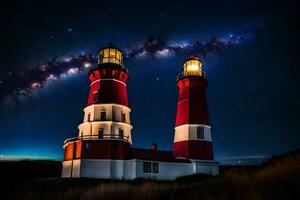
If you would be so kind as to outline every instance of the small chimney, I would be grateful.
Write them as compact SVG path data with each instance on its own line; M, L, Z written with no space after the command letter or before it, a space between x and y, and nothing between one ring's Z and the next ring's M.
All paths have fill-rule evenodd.
M156 151L157 151L157 144L155 143L154 142L151 146L151 150Z

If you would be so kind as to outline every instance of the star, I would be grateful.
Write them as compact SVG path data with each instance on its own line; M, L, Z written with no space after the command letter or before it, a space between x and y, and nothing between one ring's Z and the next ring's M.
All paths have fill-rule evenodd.
M85 64L84 62L84 67L89 68L91 65L91 63L87 62Z
M70 33L73 32L73 28L71 27L67 27L66 31Z

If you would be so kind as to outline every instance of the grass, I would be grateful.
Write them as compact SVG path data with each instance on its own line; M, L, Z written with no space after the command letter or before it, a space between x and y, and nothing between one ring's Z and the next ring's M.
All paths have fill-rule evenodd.
M11 180L3 181L1 178L2 186L11 183L6 192L10 195L6 198L17 199L62 199L66 200L71 199L89 199L120 200L131 199L154 200L158 199L166 200L170 199L175 200L179 199L224 200L261 200L270 199L274 200L289 199L300 199L300 151L296 151L285 155L272 158L271 160L258 167L249 167L233 168L225 171L219 176L213 177L208 175L200 174L177 178L175 181L158 181L139 179L132 181L123 181L81 178L77 179L69 178L43 178L33 179Z

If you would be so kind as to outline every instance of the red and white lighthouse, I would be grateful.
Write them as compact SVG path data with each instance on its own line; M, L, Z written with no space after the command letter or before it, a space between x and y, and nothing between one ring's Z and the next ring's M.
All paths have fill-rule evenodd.
M130 123L130 114L131 110L128 106L126 83L129 73L126 67L124 67L122 62L123 58L122 52L111 45L98 51L98 65L90 70L88 76L90 83L90 88L86 107L84 109L84 117L83 121L78 127L79 130L78 137L66 140L64 146L65 150L64 161L108 159L109 160L126 160L130 146L132 143L131 132L132 126Z
M92 137L96 141L88 141L90 148L88 158L99 159L124 159L126 158L129 146L132 142L131 137L130 110L128 106L128 100L126 84L129 72L126 67L123 66L123 56L120 50L114 47L110 44L108 47L100 49L98 52L98 66L90 70L88 77L90 81L90 88L88 98L87 105L84 109L84 122L78 126L79 132L79 137L84 138L88 138Z
M209 121L207 101L206 93L206 89L208 82L208 77L202 70L202 63L198 58L193 55L183 63L184 71L177 76L177 86L179 90L179 94L177 106L175 133L173 147L173 155L178 158L205 160L213 160L213 151L212 144L211 129Z

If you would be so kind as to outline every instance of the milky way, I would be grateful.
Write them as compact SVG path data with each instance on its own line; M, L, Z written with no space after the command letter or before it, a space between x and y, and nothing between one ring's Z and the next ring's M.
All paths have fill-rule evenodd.
M157 58L162 57L181 54L194 53L199 55L204 58L209 57L218 53L222 50L229 47L233 47L248 41L254 39L254 33L250 32L239 34L240 35L229 34L228 37L218 38L216 37L208 41L201 40L189 41L170 41L163 37L159 37L153 36L150 37L145 41L136 45L125 52L127 57L132 58L136 58L140 57L149 56Z
M29 96L36 90L44 87L54 81L63 77L74 75L91 67L97 65L97 55L87 52L85 52L80 55L55 57L51 60L35 64L33 68L25 71L13 71L8 73L3 80L0 80L0 102L8 98L12 98L18 100L20 96ZM192 52L204 58L207 58L218 53L224 49L237 46L254 38L251 32L240 34L230 34L225 38L214 38L208 41L201 40L187 41L172 41L165 38L164 37L152 36L145 40L134 45L129 48L125 48L124 55L129 59L136 59L149 56L155 58L167 57L176 55L187 54Z

